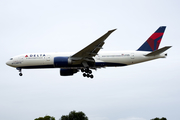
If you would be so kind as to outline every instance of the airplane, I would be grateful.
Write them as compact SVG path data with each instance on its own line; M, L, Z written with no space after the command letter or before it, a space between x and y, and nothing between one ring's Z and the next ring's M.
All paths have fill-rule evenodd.
M24 54L13 57L8 61L5 63L9 66L16 68L19 72L19 76L22 76L22 69L27 69L48 68L60 68L60 75L63 76L71 76L80 71L82 72L84 77L90 78L94 78L93 73L92 75L92 70L97 70L98 68L113 67L127 66L156 59L161 58L166 58L167 54L163 52L173 46L166 46L162 48L158 49L165 30L167 26L160 26L137 50L133 51L123 51L107 52L103 51L99 52L102 48L105 43L106 38L113 32L117 29L110 30L98 39L93 42L81 50L75 53L32 53Z

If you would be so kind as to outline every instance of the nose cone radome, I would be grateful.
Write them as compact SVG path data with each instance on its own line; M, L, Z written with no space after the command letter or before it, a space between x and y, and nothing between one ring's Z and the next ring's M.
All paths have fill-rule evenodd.
M11 62L9 60L8 62L7 60L6 65L11 66Z

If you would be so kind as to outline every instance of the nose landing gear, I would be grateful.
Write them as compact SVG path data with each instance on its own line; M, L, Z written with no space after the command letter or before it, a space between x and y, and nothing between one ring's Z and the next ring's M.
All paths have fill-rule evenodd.
M24 74L20 73L19 72L19 76L22 76Z
M92 70L88 70L90 69L88 68L84 69L81 69L81 72L86 72L82 74L84 75L82 76L89 78L93 78L94 76L92 74Z
M20 72L19 75L20 76L24 75L22 73L22 69L20 68L15 68Z

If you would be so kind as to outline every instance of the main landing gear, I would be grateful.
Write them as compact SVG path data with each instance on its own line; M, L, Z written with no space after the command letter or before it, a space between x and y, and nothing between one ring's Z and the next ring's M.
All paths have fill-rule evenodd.
M22 76L23 75L22 72L21 68L16 68L19 72L19 76Z
M89 78L93 78L94 76L92 74L92 70L88 70L90 69L88 68L84 69L81 69L81 72L85 72L83 74L83 76Z

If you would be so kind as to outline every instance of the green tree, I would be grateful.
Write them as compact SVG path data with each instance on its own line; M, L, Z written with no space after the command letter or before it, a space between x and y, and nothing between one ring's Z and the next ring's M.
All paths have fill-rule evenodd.
M150 120L168 120L166 118L162 117L161 119L156 117L156 118Z
M50 116L46 116L44 117L40 117L33 120L55 120L55 118Z
M60 120L88 120L88 117L82 112L71 111L69 114L70 115L63 115Z
M69 120L69 117L64 115L63 115L60 120Z
M163 118L160 119L162 120L167 120L167 119L163 117Z
M156 117L156 118L150 120L160 120L160 119Z

